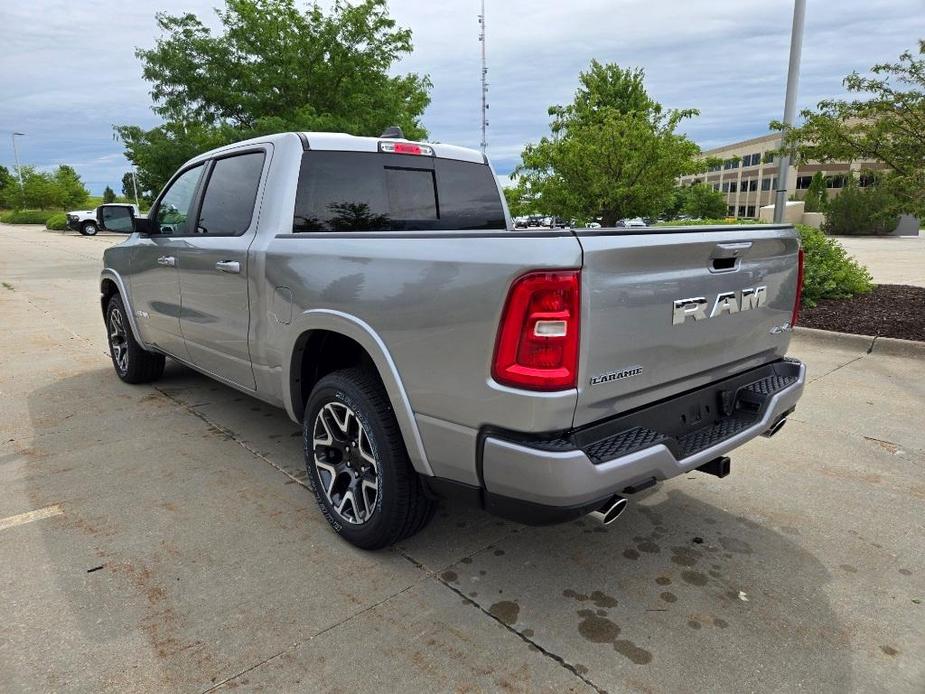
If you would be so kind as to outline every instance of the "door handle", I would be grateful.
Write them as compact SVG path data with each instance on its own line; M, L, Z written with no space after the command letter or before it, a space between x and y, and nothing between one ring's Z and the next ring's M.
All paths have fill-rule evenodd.
M219 261L215 263L215 267L218 271L234 274L240 273L240 263L237 261Z
M157 263L160 265L172 267L176 266L176 261L175 257L171 256L161 256L157 258Z

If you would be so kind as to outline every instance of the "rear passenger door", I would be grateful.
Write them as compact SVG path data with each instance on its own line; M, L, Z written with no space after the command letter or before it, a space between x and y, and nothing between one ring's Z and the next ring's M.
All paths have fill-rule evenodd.
M270 155L270 147L260 147L216 158L209 164L194 224L178 259L181 301L180 326L192 364L222 379L252 390L256 388L249 351L248 338L250 315L249 306L248 251L256 232L262 178Z

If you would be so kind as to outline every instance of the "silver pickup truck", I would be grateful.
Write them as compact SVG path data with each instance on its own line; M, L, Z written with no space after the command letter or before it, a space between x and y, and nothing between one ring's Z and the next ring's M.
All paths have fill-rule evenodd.
M101 281L102 305L115 373L129 384L156 380L169 357L243 392L284 409L303 429L308 480L323 514L337 533L361 548L381 548L415 533L431 518L437 499L455 494L503 517L533 524L553 523L589 514L608 524L624 510L627 496L692 469L722 477L729 472L728 452L757 436L774 434L793 410L805 384L805 366L785 356L799 306L803 256L793 227L778 225L651 228L514 230L493 170L481 153L449 145L415 143L389 131L379 139L327 133L284 133L217 149L190 160L175 174L144 219L127 207L111 212L104 224L133 233L123 242L105 250Z

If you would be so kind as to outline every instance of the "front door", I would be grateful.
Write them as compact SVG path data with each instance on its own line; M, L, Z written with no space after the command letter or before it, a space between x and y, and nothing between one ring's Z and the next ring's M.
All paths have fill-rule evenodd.
M159 200L152 216L159 231L139 239L132 256L130 283L136 322L143 341L173 356L186 360L188 356L181 331L179 318L181 309L178 267L180 252L185 245L184 236L188 229L188 221L204 166L200 164L179 174L171 183Z
M180 325L191 362L204 371L248 389L256 389L248 345L249 320L248 250L254 238L257 218L257 196L267 153L261 149L223 157L214 161L207 175L196 225L188 236L178 258L181 300Z

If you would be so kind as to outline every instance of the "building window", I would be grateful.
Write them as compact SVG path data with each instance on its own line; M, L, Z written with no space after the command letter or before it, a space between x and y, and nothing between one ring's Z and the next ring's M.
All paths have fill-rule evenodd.
M743 192L753 192L757 190L758 183L758 179L750 179L741 181L741 186L740 190Z
M833 189L839 189L844 187L845 181L845 175L834 175L832 176L827 176L825 181L826 183L826 188Z
M754 166L759 164L761 159L760 153L755 153L753 154L745 155L742 160L742 166L745 167Z
M738 209L739 211L738 217L745 217L746 215L746 206L741 206L741 204Z
M810 175L808 176L798 176L796 182L796 190L805 190L809 188L812 180L812 176Z
M775 151L768 151L764 152L762 159L765 164L772 164L776 155Z
M720 184L716 183L714 183L713 186L713 190L716 191L720 191Z
M746 214L745 216L749 218L754 218L755 216L755 206L747 206L746 210Z
M734 159L726 159L722 167L727 170L739 167L741 161Z
M776 178L768 177L763 177L761 183L761 191L767 191L772 190L772 188L776 187Z
M727 206L727 216L731 216L729 217L735 216L735 206L731 205Z
M860 187L866 187L874 185L878 182L874 174L866 173L860 175L858 183Z
M733 193L737 192L738 187L736 181L731 181L729 184L729 193Z

